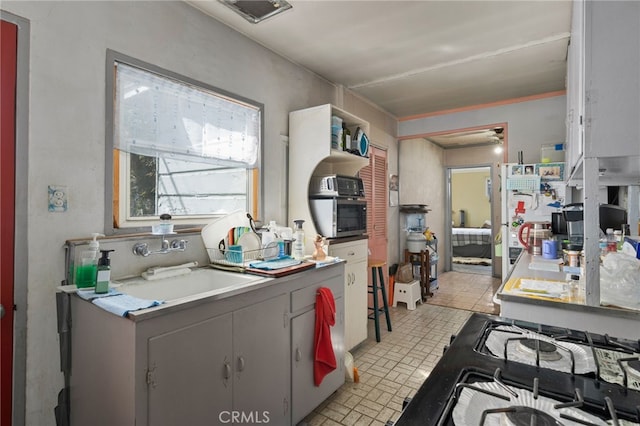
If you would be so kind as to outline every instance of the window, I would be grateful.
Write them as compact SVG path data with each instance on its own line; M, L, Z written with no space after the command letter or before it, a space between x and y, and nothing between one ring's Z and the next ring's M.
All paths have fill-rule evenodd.
M111 51L107 53L107 140L113 167L108 166L107 182L113 182L112 189L107 205L112 207L112 228L127 228L148 226L157 221L160 214L169 213L177 224L201 225L216 217L238 210L245 210L257 217L263 109L262 105L193 80Z

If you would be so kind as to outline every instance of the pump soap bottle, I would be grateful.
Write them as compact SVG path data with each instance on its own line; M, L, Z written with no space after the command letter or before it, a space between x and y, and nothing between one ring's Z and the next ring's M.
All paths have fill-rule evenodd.
M115 250L100 250L101 254L101 257L98 262L97 271L97 280L95 288L95 294L103 294L108 292L110 279L110 264L109 253Z
M84 288L93 287L96 285L97 275L97 270L99 246L97 239L98 236L103 236L103 234L97 233L93 233L87 249L83 251L75 269L75 283L78 288Z
M294 220L295 227L293 233L293 239L294 237L292 255L293 259L303 260L305 255L305 235L303 227L304 220Z

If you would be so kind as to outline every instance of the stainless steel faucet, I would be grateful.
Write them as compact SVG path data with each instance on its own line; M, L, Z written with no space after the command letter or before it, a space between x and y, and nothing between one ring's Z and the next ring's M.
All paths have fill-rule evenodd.
M165 254L178 251L181 252L185 251L188 242L183 239L175 239L170 242L167 240L165 235L161 235L161 249L154 251L150 251L148 243L136 243L133 248L133 254L145 257L155 254Z

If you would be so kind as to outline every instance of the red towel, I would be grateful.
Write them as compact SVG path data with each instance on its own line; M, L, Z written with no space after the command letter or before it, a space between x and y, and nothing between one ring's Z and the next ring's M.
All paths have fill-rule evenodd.
M314 338L314 380L315 386L319 386L325 376L337 368L336 358L331 340L330 326L335 325L335 317L336 311L334 298L330 289L325 287L318 288L316 299L316 314Z

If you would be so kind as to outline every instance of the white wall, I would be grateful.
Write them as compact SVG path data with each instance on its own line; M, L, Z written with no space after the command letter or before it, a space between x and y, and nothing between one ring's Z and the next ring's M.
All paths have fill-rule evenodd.
M262 103L265 107L264 162L265 220L274 219L282 224L286 218L286 194L281 191L286 180L282 136L288 134L288 111L343 100L341 89L280 57L182 2L46 2L2 1L2 9L30 20L30 92L28 164L28 234L17 236L28 240L28 257L19 260L28 264L28 278L16 276L16 282L27 287L26 424L44 426L55 424L53 409L56 404L57 393L63 386L59 365L55 304L56 287L65 276L63 247L65 240L84 237L104 229L105 157L105 53L108 48ZM49 184L66 185L69 193L69 210L64 213L48 213L47 208L47 188ZM378 123L380 111L374 112L360 100L351 100L351 104L364 106L357 113L380 131L374 140L387 142L388 117Z
M508 157L507 162L517 162L517 151L523 151L523 159L525 163L531 163L540 162L540 146L546 144L564 143L566 138L565 118L566 114L566 96L562 95L468 111L433 116L400 122L398 136L402 137L423 136L427 134L506 122L508 131Z

